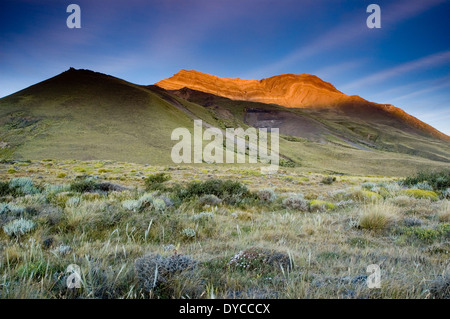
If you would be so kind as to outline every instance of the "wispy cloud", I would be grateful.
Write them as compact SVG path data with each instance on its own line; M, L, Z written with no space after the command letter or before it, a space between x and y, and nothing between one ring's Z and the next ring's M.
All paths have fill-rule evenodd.
M336 27L331 31L323 35L308 45L299 47L282 58L273 63L247 73L251 76L265 74L277 74L284 68L290 66L296 62L306 58L346 44L351 41L355 41L362 38L368 30L365 24L365 20L359 16L351 21ZM382 8L383 16L383 22L386 26L397 24L415 16L419 15L429 9L447 1L445 0L403 0Z
M415 91L414 92L399 96L393 99L391 99L391 102L394 102L412 98L418 96L432 92L445 88L450 87L450 78L446 76L446 81L439 81L442 83L432 86L428 87Z
M426 68L430 68L445 64L450 63L450 51L446 51L437 53L428 56L393 67L376 73L357 80L342 86L342 90L347 90L366 86L371 84L378 83L387 79L407 73L419 70Z

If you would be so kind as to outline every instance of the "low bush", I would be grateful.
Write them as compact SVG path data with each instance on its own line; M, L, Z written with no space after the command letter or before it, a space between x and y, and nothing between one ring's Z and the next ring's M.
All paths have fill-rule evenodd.
M309 204L307 200L305 200L303 194L299 193L299 194L292 195L284 199L283 198L282 204L284 208L303 211L308 211L309 207Z
M260 201L264 202L269 203L273 202L277 197L277 196L273 190L274 189L266 188L268 189L259 190L257 193L257 195Z
M216 196L211 194L201 196L198 200L198 203L203 206L204 205L212 205L212 206L220 204L223 201Z
M431 282L429 287L430 297L434 299L450 299L450 276L448 275L446 276L440 276L436 279Z
M145 187L147 191L155 190L159 190L163 191L167 189L166 188L164 184L166 181L170 180L170 176L165 173L156 173L158 174L153 174L149 176L145 179Z
M188 256L176 254L168 257L164 257L158 254L150 254L137 259L134 264L136 276L141 287L147 292L154 290L171 291L177 287L173 287L175 277L183 277L186 279L193 274L193 270L197 268L198 262L190 257Z
M23 177L18 178L13 178L8 182L0 182L0 196L6 196L11 195L15 197L37 194L42 190L34 184L31 178Z
M435 190L444 190L450 186L450 169L446 169L438 171L419 171L416 175L407 177L402 181L404 185L411 186L415 185L419 183L427 182Z
M20 237L34 229L36 225L33 221L21 218L16 220L12 221L4 226L3 227L4 232L11 237Z
M321 181L321 183L329 185L336 181L336 177L330 176L326 176L328 177L324 177Z
M435 192L431 191L424 190L418 189L408 189L402 191L402 194L412 197L420 199L429 199L434 201L439 199L437 194Z
M438 239L443 238L450 238L450 223L443 223L445 224L440 224L433 228L428 228L416 226L414 227L402 227L398 228L396 232L401 235L403 235L410 238L419 240L427 243L431 243Z
M335 209L337 207L334 204L326 201L320 200L313 200L309 203L310 207L310 211L314 212L315 211L322 211Z
M180 199L188 199L196 197L200 197L204 195L214 195L228 202L232 202L243 198L252 196L251 192L248 190L246 186L236 181L216 179L206 180L208 181L199 182L195 181L188 184L186 188L179 189L177 194Z
M241 270L252 271L264 272L283 269L287 270L292 268L292 261L288 255L280 252L258 248L253 247L241 251L237 254L230 260L229 265L233 267Z

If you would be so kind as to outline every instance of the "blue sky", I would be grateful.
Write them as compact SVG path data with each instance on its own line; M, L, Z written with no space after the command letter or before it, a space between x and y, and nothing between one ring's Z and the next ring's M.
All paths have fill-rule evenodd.
M168 77L182 69L193 69L223 77L259 79L283 73L306 73L315 74L347 94L356 94L374 102L394 104L445 133L450 135L450 0L341 0L139 0L117 1L107 0L71 1L1 0L0 5L0 98L60 73L71 67L89 69L113 75L137 84L151 84ZM366 25L366 7L374 2L381 7L381 29L369 29ZM73 2L81 7L81 29L68 29L66 8Z

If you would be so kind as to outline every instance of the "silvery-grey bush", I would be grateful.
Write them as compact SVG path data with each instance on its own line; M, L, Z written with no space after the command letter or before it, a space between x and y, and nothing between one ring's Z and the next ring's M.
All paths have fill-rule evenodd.
M8 224L7 224L3 226L3 229L6 234L12 237L19 237L33 230L36 225L33 221L22 218L9 222Z

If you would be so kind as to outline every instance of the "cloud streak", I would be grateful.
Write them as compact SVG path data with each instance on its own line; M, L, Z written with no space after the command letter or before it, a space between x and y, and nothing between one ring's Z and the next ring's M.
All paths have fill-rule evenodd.
M363 87L371 84L378 83L391 78L407 73L420 70L426 68L430 68L445 64L450 63L450 51L446 51L437 53L412 61L384 70L368 76L357 80L341 87L344 90L346 90Z
M330 31L308 45L299 47L279 60L262 68L249 72L249 74L278 74L282 69L290 66L296 62L311 56L322 53L333 48L339 47L350 42L360 39L367 34L367 27L365 24L365 16L363 20L360 16L345 24L339 26ZM440 4L445 2L445 0L406 0L387 6L383 6L382 10L383 14L383 23L389 25L393 25L421 14L427 10Z

